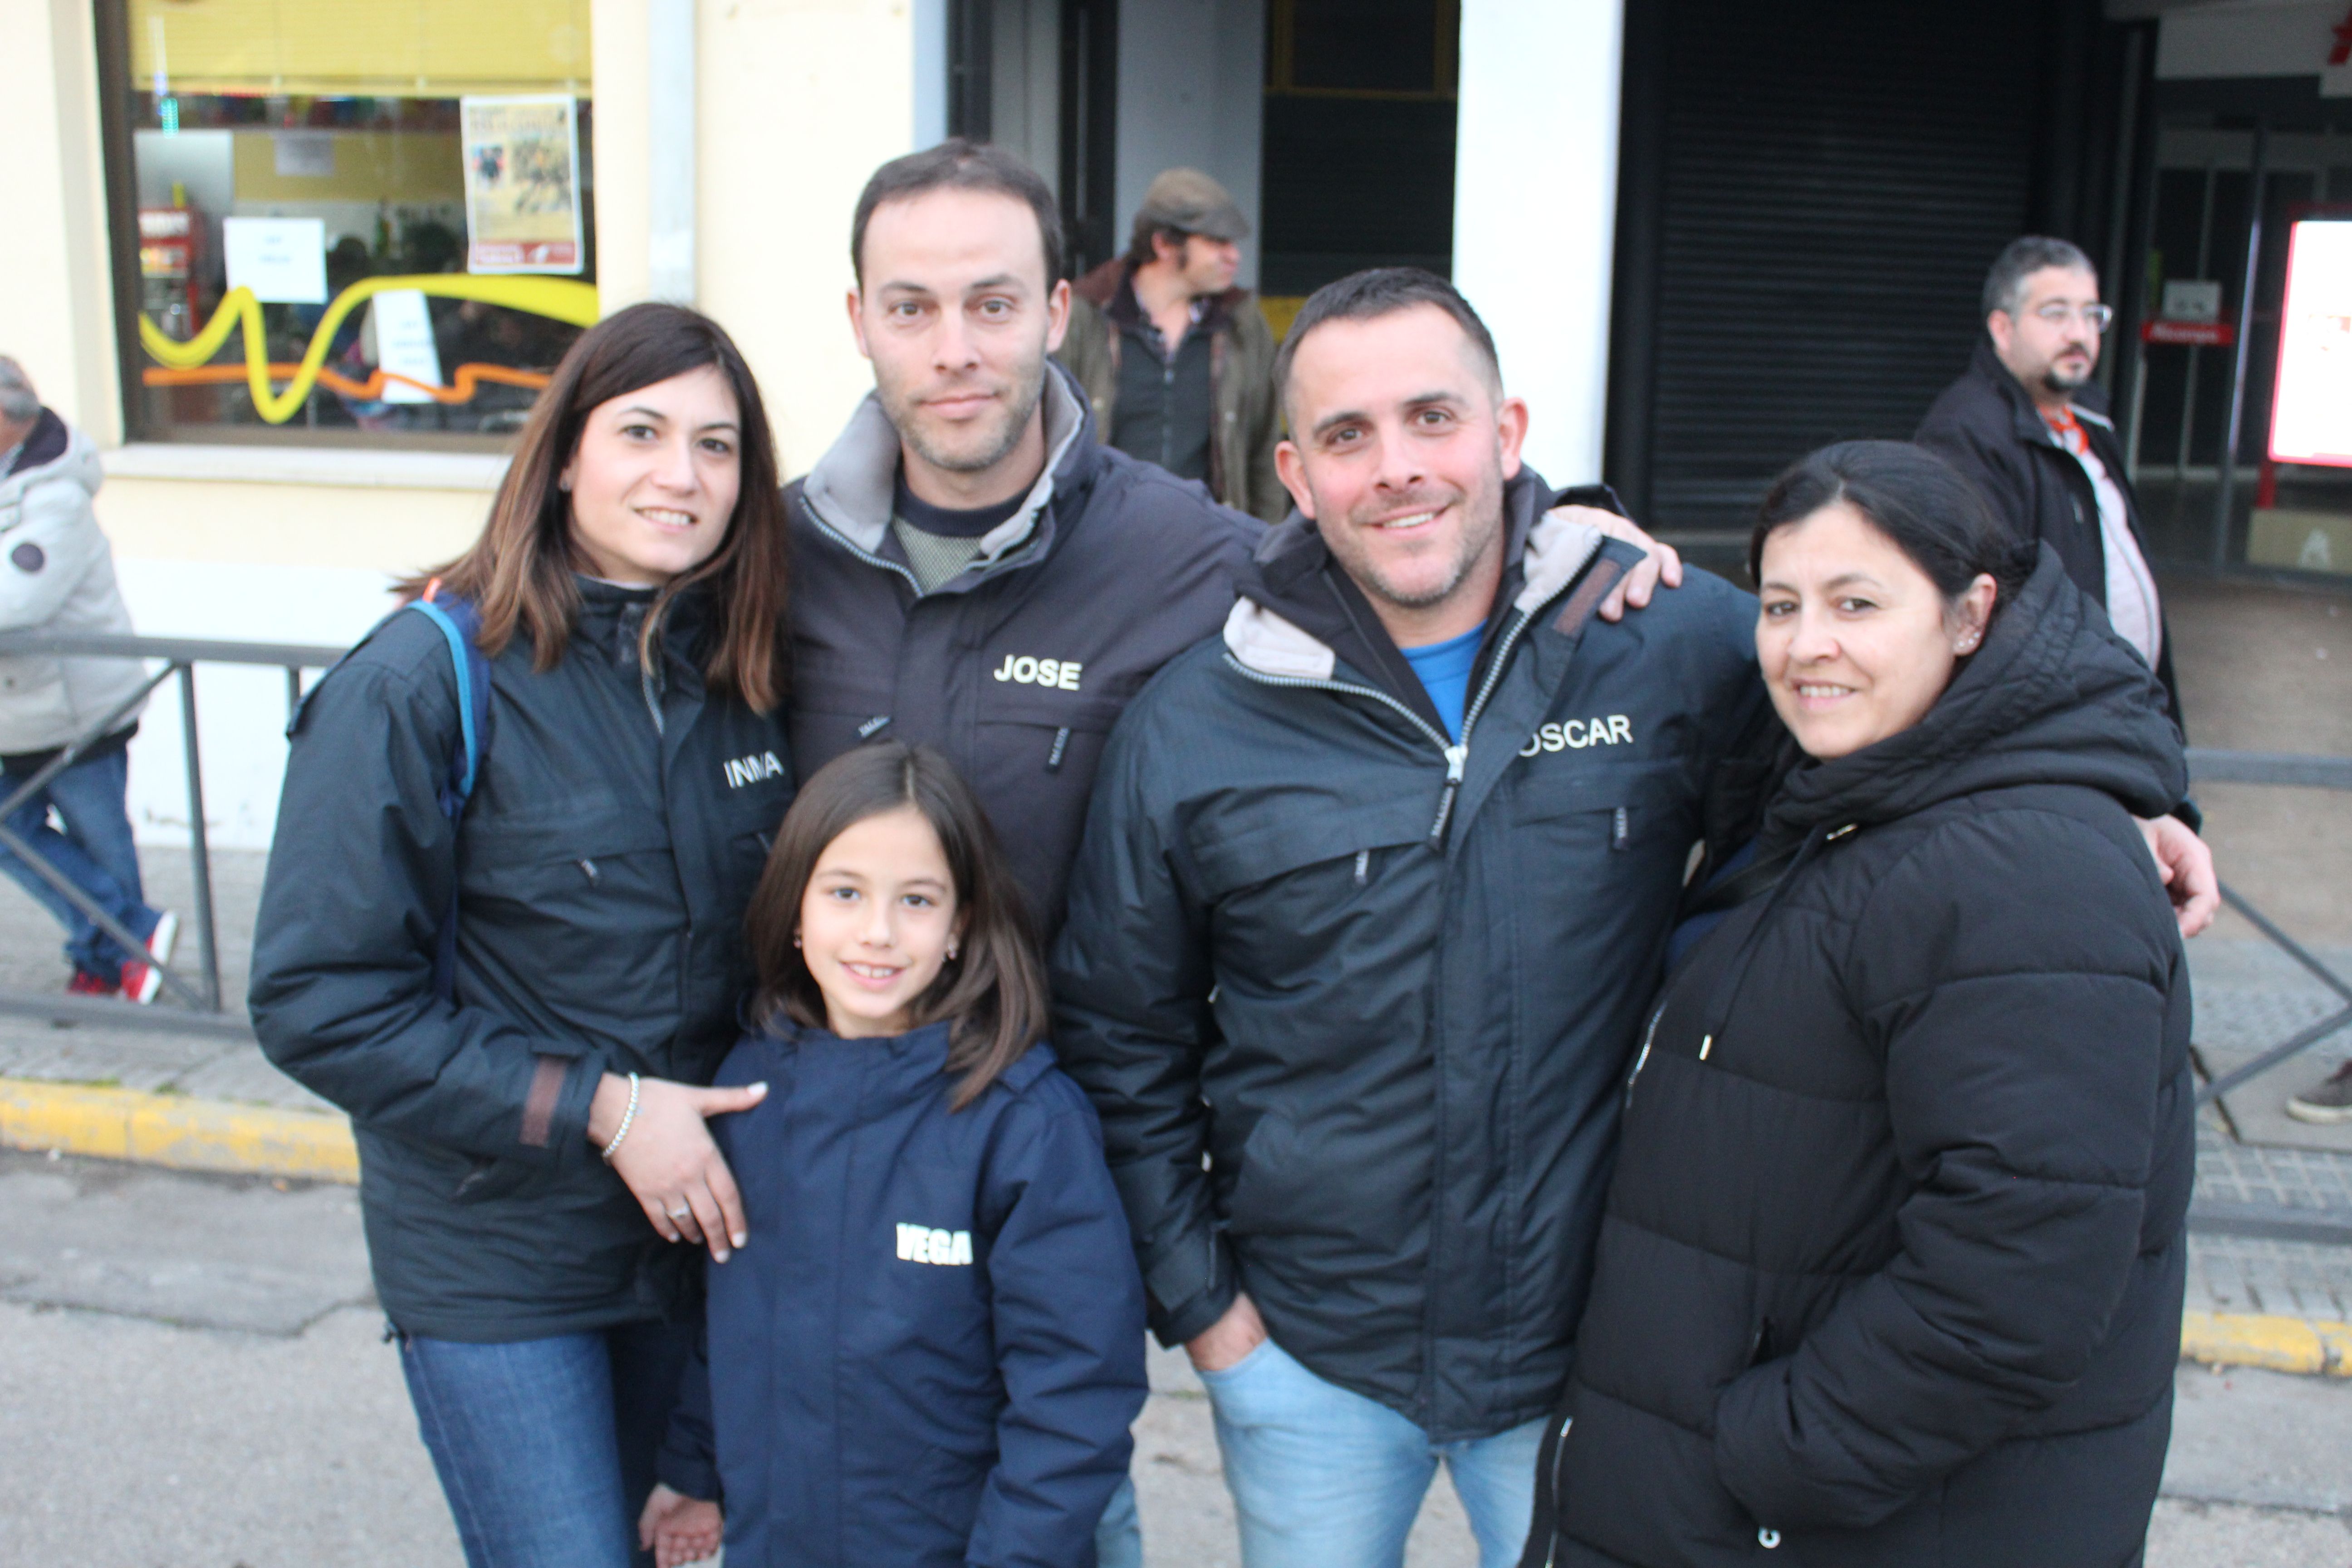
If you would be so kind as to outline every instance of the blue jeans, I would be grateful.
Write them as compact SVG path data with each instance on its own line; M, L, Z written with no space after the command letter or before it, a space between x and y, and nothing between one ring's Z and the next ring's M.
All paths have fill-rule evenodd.
M636 1521L654 1484L654 1453L663 1438L692 1337L691 1324L636 1323L600 1331L506 1343L477 1344L401 1334L401 1361L422 1434L456 1521L469 1568L626 1568L653 1562L636 1547Z
M1319 1379L1268 1340L1231 1368L1201 1373L1212 1402L1225 1479L1236 1504L1244 1568L1400 1568L1409 1534L1441 1458L1447 1467L1477 1542L1481 1568L1513 1568L1520 1557L1531 1523L1535 1475L1545 1424L1540 1418L1489 1437L1436 1444L1413 1423L1382 1405Z
M1143 1560L1139 1515L1131 1479L1123 1479L1108 1503L1096 1532L1097 1568L1142 1568Z
M160 916L144 903L140 869L126 814L127 752L120 748L68 765L6 818L6 826L127 930L143 940L152 934ZM123 963L147 955L126 952L52 885L9 849L0 846L0 867L44 905L69 933L64 952L77 969L115 981ZM14 795L38 769L12 768L0 763L0 800ZM64 826L62 834L48 824L51 808Z

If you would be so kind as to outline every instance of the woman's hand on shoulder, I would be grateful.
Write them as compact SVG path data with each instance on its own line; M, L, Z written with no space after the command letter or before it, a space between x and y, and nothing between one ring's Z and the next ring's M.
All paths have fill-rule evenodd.
M2210 846L2180 819L2168 816L2151 819L2135 819L2146 838L2173 906L2182 938L2194 938L2209 929L2221 903L2218 875Z
M592 1103L586 1131L642 1205L651 1225L667 1240L706 1244L714 1260L722 1263L747 1241L748 1232L739 1189L705 1122L708 1117L746 1110L761 1102L768 1089L764 1083L732 1089L705 1089L648 1077L637 1080L635 1110L630 1113L631 1081L620 1074L605 1073Z

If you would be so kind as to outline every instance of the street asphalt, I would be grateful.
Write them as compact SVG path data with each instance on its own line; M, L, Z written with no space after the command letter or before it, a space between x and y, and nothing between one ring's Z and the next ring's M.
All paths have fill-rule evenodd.
M79 1159L0 1152L0 1562L58 1568L456 1568L461 1558L372 1300L354 1194L349 1188L177 1173ZM2150 1540L2149 1568L2352 1568L2352 1381L2183 1368L2172 1458ZM1150 1568L1236 1568L1238 1557L1205 1401L1179 1355L1154 1352L1154 1396L1138 1426L1137 1474ZM1441 1480L1425 1508L1407 1560L1412 1568L1471 1568L1474 1557L1456 1500Z

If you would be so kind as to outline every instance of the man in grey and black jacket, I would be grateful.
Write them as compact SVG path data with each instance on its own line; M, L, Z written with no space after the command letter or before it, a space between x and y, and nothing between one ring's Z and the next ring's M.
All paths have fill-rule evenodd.
M1615 1104L1717 767L1738 752L1763 709L1753 654L1754 599L1709 575L1613 625L1593 612L1640 553L1550 506L1558 497L1517 459L1528 410L1502 394L1491 338L1462 297L1431 274L1391 268L1336 282L1307 302L1284 351L1284 479L1303 513L1268 533L1218 638L1177 658L1129 708L1105 757L1055 957L1056 1050L1094 1100L1140 1254L1157 1334L1187 1346L1209 1387L1249 1568L1394 1563L1438 1458L1447 1459L1489 1566L1514 1562L1528 1530L1541 1419L1566 1370L1614 1137Z
M833 447L786 493L793 537L792 742L803 776L867 738L885 737L935 746L955 764L985 805L1040 926L1054 928L1101 748L1124 705L1163 663L1215 628L1263 525L1214 503L1202 487L1101 445L1076 382L1046 358L1067 323L1068 284L1060 281L1060 218L1043 180L1003 150L952 141L883 165L859 201L851 246L860 281L849 311L877 384Z

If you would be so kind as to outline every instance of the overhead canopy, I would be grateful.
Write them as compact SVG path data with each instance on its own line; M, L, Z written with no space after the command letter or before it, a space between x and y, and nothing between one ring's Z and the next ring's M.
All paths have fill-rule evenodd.
M585 97L591 92L590 0L131 0L131 53L135 86L165 93L276 94L445 98L474 93L565 90Z

